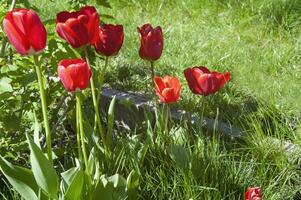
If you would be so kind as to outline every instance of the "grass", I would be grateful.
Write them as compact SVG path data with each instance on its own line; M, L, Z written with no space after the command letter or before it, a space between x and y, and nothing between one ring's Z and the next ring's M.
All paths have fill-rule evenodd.
M147 91L149 68L148 63L141 60L138 55L139 40L136 27L148 22L162 27L164 34L164 51L161 59L155 65L159 75L171 74L180 77L183 86L182 99L179 106L190 110L199 108L200 97L193 96L188 89L182 72L187 66L204 65L212 69L221 71L230 70L232 75L232 80L221 92L207 100L206 115L228 121L244 130L247 134L243 142L227 141L220 137L218 133L209 133L189 127L174 127L169 136L171 141L169 146L149 144L143 137L146 133L151 134L160 132L147 131L142 127L140 132L131 133L131 137L119 136L116 149L116 160L111 162L111 166L103 169L107 174L118 172L125 175L135 168L142 176L139 193L141 199L243 199L243 193L248 186L262 186L265 199L292 199L297 191L301 189L300 183L301 177L298 158L298 154L289 154L283 150L282 143L273 142L271 137L275 137L283 141L288 139L297 144L301 144L299 116L301 91L300 42L300 4L298 0L251 1L219 0L155 1L122 0L111 2L113 9L98 7L99 13L112 15L115 19L102 18L108 22L124 24L125 33L124 45L119 55L111 61L106 81L115 87L124 90ZM71 8L67 1L36 0L31 2L38 8L44 8L40 13L43 20L54 19L57 12ZM13 199L18 199L13 191L4 186L0 193ZM178 156L170 149L178 147L185 156ZM138 159L145 145L148 149L144 159Z

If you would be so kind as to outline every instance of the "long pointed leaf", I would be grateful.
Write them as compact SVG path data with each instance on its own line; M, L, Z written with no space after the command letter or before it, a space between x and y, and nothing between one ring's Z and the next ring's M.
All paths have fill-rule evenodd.
M50 162L39 148L33 141L27 133L26 135L29 145L31 153L30 155L30 159L32 167L32 171L34 175L36 181L39 186L40 187L52 198L57 198L57 195L59 187L59 180L57 175L53 167Z
M20 194L24 199L29 200L38 200L37 194L36 194L38 191L38 187L33 175L33 173L28 169L14 165L9 162L1 156L0 157L0 164L1 170L10 183Z

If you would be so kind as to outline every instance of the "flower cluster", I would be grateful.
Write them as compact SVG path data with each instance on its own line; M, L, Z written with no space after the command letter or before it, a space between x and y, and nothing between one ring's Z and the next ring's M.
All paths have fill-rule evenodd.
M99 15L94 7L86 6L75 12L69 12L65 11L57 14L56 23L56 29L59 36L70 44L74 48L80 48L89 45L93 45L97 53L104 56L114 56L118 53L122 46L124 37L122 25L105 24L101 26L99 24ZM45 48L46 44L46 31L38 16L34 11L25 9L17 9L8 13L3 22L4 31L11 43L20 54L24 55L37 54ZM199 94L205 96L216 93L219 90L230 80L230 72L221 73L214 71L210 72L205 66L200 67L195 67L184 69L184 74L190 89L194 94ZM70 92L80 89L82 90L89 86L88 82L91 76L90 66L86 65L84 60L76 59L71 60L64 60L59 63L58 74L65 88ZM146 24L137 28L140 38L139 56L143 59L153 63L161 57L163 49L163 35L161 26L153 28L151 24ZM178 78L169 76L162 78L153 76L156 93L159 97L161 102L168 103L173 103L179 100L181 84Z

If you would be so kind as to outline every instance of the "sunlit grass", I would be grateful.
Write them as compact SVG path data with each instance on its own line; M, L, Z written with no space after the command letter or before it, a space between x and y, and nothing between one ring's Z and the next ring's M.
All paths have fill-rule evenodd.
M115 152L117 159L111 162L110 167L102 169L108 173L120 172L127 175L133 168L141 173L140 199L242 199L245 189L249 186L261 186L266 199L292 199L297 190L301 190L298 154L287 154L279 143L270 138L275 137L283 141L288 139L300 145L300 136L295 128L299 121L285 121L290 116L299 114L301 90L301 71L300 60L301 50L300 29L296 7L289 6L293 1L281 1L285 6L279 7L278 1L247 1L240 3L233 1L212 1L204 0L192 1L152 1L112 1L112 9L99 8L100 13L113 15L115 19L102 18L107 22L123 24L125 31L125 40L121 53L111 61L106 81L115 87L125 90L148 91L149 64L141 60L138 55L139 40L136 27L148 22L155 26L160 25L164 33L164 52L162 57L155 65L158 74L164 75L168 73L180 77L183 87L181 107L194 110L200 103L201 97L192 96L186 85L182 71L187 67L198 65L205 65L211 69L222 71L229 70L232 74L232 80L219 94L208 98L206 114L215 118L218 112L218 118L240 127L247 135L243 142L229 141L219 137L219 133L206 133L189 129L183 129L184 142L179 143L171 132L173 144L183 146L189 153L189 163L186 168L171 158L166 146L150 146L143 161L139 160L138 156L142 147L148 145L147 141L140 139L146 130L130 134L134 137L121 136L117 139L120 149ZM71 6L65 1L34 0L34 6L41 8L40 13L44 20L55 19L55 13ZM5 189L1 192L10 196L16 196L12 190Z

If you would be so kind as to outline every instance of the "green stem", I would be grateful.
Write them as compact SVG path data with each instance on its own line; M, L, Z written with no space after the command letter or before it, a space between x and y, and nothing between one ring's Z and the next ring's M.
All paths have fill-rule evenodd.
M79 114L79 109L82 109L79 106L78 101L76 101L76 126L77 140L78 156L80 161L82 161L81 145L80 138L81 138L80 133L80 126L79 117L80 119Z
M150 61L151 67L151 78L152 78L151 82L153 83L154 78L155 76L154 63L153 61Z
M76 95L76 99L78 110L78 116L76 117L80 118L78 120L79 124L80 134L82 148L81 148L83 152L84 164L85 162L86 172L89 177L90 177L89 166L87 154L85 142L85 137L83 127L82 107L81 102L81 96L80 98L81 93L79 92L77 92Z
M51 163L53 163L52 158L52 154L51 137L51 133L49 125L47 110L46 96L45 92L44 83L40 66L38 59L37 55L33 56L36 70L39 86L40 94L42 109L44 125L45 126L46 138L47 149L48 159L49 159Z
M100 118L99 112L99 108L98 103L95 92L95 88L93 79L93 75L90 80L91 89L92 93L92 97L93 103L95 114L96 121L98 126L100 135L105 146L106 146L106 142L105 137L103 130L103 129ZM89 59L88 50L87 52L87 47L83 50L85 50L86 60L86 61L90 68L91 67Z
M168 127L169 119L169 115L170 109L169 104L165 103L167 104L164 104L163 111L163 115L164 131L164 143L166 144L168 140L168 136L169 132Z

